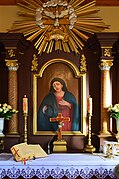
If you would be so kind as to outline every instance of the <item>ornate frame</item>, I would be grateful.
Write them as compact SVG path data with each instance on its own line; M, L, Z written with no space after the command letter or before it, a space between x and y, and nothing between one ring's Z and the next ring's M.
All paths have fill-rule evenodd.
M37 131L37 93L38 87L37 89L38 83L38 78L42 78L44 72L48 66L53 64L56 63L60 63L68 65L73 71L74 75L74 77L78 79L80 78L81 84L81 124L81 131L63 131L62 134L65 135L86 135L86 103L86 73L80 73L80 72L77 66L72 62L65 59L58 58L56 59L52 59L48 61L40 68L39 73L34 73L33 76L33 135L54 135L57 133L53 131Z

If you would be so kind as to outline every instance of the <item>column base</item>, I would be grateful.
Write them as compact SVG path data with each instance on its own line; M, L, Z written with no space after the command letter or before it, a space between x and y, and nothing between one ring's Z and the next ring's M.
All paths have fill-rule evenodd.
M21 135L17 132L9 132L9 131L5 134L8 135Z
M53 144L53 152L67 152L67 142L64 140L60 140L62 141L54 141Z
M107 136L111 136L111 133L107 131L106 132L104 131L100 131L100 134L98 134L102 137L105 136L103 137Z

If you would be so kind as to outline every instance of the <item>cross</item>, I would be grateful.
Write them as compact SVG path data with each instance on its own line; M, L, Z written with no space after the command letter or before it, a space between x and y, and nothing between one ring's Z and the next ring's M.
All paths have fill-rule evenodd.
M58 141L61 141L62 139L62 130L63 122L66 121L70 121L70 117L64 117L63 118L62 113L58 113L58 116L55 118L50 118L50 122L58 122L58 127L59 125L58 130Z
M18 153L19 149L17 151L14 147L11 149L15 151L14 155L16 156L17 154L19 158L20 157Z

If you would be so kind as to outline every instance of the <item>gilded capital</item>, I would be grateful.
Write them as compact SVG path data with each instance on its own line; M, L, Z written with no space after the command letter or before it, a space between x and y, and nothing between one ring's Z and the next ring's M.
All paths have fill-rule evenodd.
M112 67L110 66L113 66L113 60L101 60L101 62L99 66L100 69L103 70L108 70Z
M6 62L6 66L8 66L8 69L12 71L17 71L19 67L18 60L5 60Z

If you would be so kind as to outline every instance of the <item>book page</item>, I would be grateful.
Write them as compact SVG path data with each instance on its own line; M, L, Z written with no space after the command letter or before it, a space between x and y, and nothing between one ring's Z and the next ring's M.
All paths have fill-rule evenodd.
M34 153L35 157L35 158L42 157L47 157L48 155L42 148L40 145L36 145L28 144L28 149L30 153Z
M18 161L23 160L25 157L26 161L28 159L32 159L34 155L31 153L29 153L28 148L26 143L19 143L21 144L17 144L11 147L10 149L13 155L15 160Z
M15 145L10 148L12 149L10 149L16 161L19 161L24 159L24 157L27 161L28 160L40 157L45 157L49 156L47 154L42 148L39 144L34 145L32 144L21 143L16 145Z

